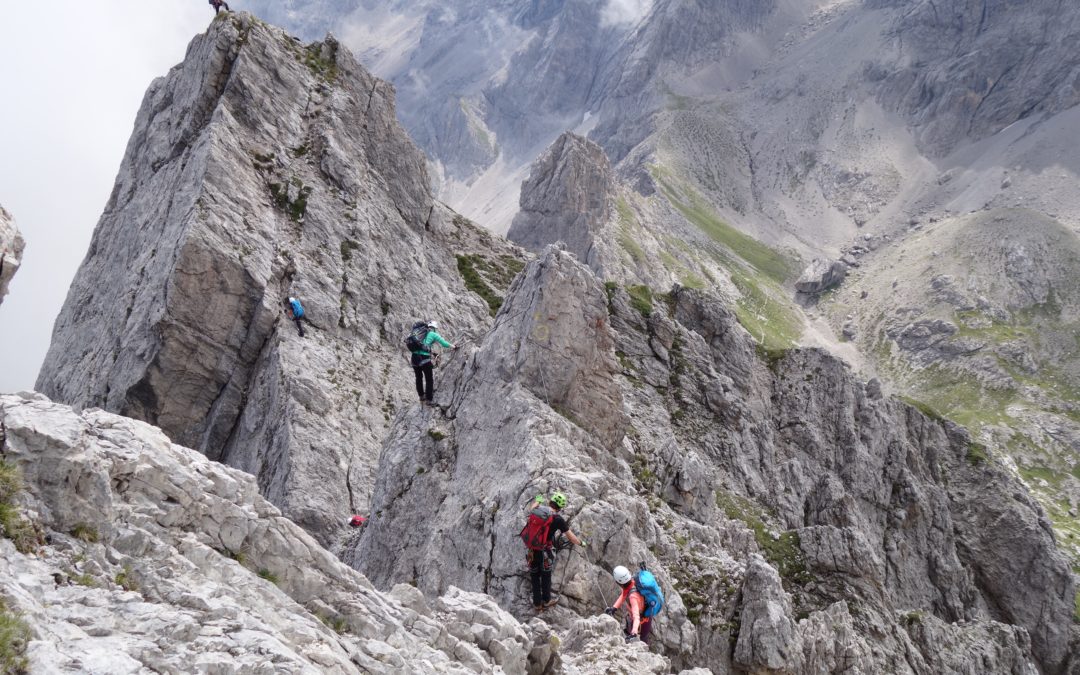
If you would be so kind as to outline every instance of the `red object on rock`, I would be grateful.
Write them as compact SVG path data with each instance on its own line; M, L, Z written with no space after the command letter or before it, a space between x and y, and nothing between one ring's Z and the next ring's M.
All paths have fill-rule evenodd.
M350 523L350 527L359 527L363 526L366 522L366 518L360 515L355 515L351 518Z

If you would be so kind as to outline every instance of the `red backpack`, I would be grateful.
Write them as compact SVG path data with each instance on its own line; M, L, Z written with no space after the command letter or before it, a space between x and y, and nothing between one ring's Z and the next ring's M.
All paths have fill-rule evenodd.
M535 551L542 551L548 549L550 527L555 514L549 506L541 505L531 510L526 523L521 532L520 536L528 549Z

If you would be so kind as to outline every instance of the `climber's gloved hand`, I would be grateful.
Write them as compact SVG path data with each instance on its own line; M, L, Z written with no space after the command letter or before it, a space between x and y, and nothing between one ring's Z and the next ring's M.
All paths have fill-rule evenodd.
M584 539L579 539L580 544L579 544L581 548L586 549L588 546L588 542Z
M610 616L614 616L617 610L613 607L609 607L604 610L606 614Z

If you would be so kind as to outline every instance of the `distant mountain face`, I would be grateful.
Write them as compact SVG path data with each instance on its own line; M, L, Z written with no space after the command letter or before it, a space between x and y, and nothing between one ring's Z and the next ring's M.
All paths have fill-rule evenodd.
M497 2L402 0L387 3L322 0L274 2L254 2L263 15L312 37L333 29L377 74L396 83L404 125L442 170L437 173L452 204L502 232L514 213L500 212L488 223L476 201L495 201L488 191L475 188L487 171L504 178L532 160L565 130L589 133L617 163L664 131L658 112L711 104L706 116L724 118L750 145L747 155L726 160L767 168L770 182L802 185L815 165L830 175L812 198L851 226L869 221L915 179L921 167L909 155L939 159L967 143L986 137L1021 119L1062 111L1077 103L1080 59L1069 47L1080 32L1080 11L1068 2L1016 3L986 0L827 2L823 0L605 0L501 0ZM788 230L812 248L823 237L812 210L796 216L765 204L749 209L771 236ZM818 161L833 149L882 155L891 161L842 167ZM850 136L877 132L883 140L835 136L836 121L867 115L872 107L888 117L863 126L849 119ZM850 238L854 228L826 224L825 246ZM514 199L523 174L500 187ZM796 190L785 190L785 197L806 201ZM449 190L457 182L473 189ZM877 202L862 208L852 201Z

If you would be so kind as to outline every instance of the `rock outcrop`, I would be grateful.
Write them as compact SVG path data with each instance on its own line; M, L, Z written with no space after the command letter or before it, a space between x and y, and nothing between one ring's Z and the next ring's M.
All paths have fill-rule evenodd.
M600 248L609 242L598 241L601 230L615 214L614 178L610 164L603 150L599 145L577 135L565 133L534 163L530 176L522 185L520 203L521 210L515 218L507 235L509 239L530 250L538 251L557 241L563 242L567 250L599 274L602 268Z
M397 407L416 398L401 339L414 320L439 317L451 339L467 338L471 330L486 325L503 289L523 263L521 254L432 200L424 157L396 122L393 87L369 75L333 38L307 46L246 14L222 14L191 44L184 62L150 85L115 186L55 327L52 345L38 380L39 391L78 408L99 407L158 425L175 441L257 476L264 495L326 544L340 531L349 514L366 511L379 444ZM302 340L283 309L288 296L301 298L310 327Z
M795 283L796 290L802 293L811 294L818 294L835 287L842 283L847 273L847 265L840 261L821 259L814 259Z
M7 294L9 284L20 266L25 244L19 232L11 215L0 205L0 304Z
M530 615L519 532L525 504L538 492L559 489L569 495L573 529L589 541L588 549L562 557L555 572L561 604L542 617L553 626L568 628L578 614L592 614L611 600L611 566L646 561L665 587L669 603L655 629L655 648L680 668L696 665L790 673L844 671L926 673L950 668L986 672L1064 672L1069 651L1075 583L1038 506L1004 470L987 460L961 429L927 416L855 380L842 363L818 350L771 353L763 360L733 314L707 294L678 288L648 308L633 305L622 287L605 287L568 254L549 249L516 279L489 335L453 364L435 409L401 414L384 446L373 504L374 520L347 558L382 588L409 581L431 595L453 586L486 592L518 616Z
M415 588L403 584L381 594L361 575L343 564L259 495L255 479L174 444L158 428L97 410L79 413L37 395L0 397L0 450L3 456L4 529L17 519L34 533L29 539L0 539L0 613L5 625L5 658L19 658L13 635L25 635L25 667L30 672L263 672L271 663L277 672L332 673L543 673L671 673L669 660L640 650L625 650L616 623L608 618L582 620L560 635L540 624L521 624L484 595L452 588L439 598L426 598ZM11 492L13 467L21 477L19 489Z

